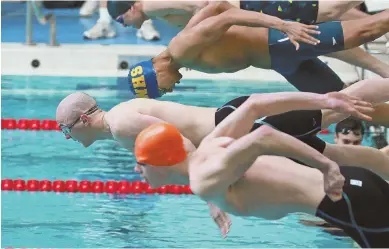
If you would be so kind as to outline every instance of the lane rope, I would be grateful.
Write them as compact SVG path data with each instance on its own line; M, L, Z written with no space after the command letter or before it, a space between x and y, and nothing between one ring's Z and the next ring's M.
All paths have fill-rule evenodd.
M57 122L54 120L44 119L46 120L32 119L19 119L19 120L9 118L11 119L1 119L1 129L10 130L25 130L36 131L40 130L49 131L61 131ZM321 131L320 130L319 134L330 134L330 131L327 129L325 129Z
M132 181L132 182L124 180L120 181L108 181L104 182L98 180L94 181L84 180L43 180L31 179L27 180L19 179L1 179L1 191L16 191L39 192L80 193L92 193L101 194L105 193L112 194L172 194L176 195L187 194L193 194L189 186L187 185L168 185L153 189L148 183L139 181Z

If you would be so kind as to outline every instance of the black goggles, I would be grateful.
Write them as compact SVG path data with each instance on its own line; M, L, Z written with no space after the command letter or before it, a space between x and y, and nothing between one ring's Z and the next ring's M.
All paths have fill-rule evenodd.
M351 131L354 135L358 136L362 134L360 131L356 131L349 128L344 128L342 129L338 132L344 135L348 135Z
M81 120L81 117L78 118L78 119L73 122L73 123L69 125L63 124L59 124L59 126L65 136L74 139L70 136L71 130L75 124ZM98 110L98 106L96 105L84 113L82 114L89 115L93 113L97 110Z

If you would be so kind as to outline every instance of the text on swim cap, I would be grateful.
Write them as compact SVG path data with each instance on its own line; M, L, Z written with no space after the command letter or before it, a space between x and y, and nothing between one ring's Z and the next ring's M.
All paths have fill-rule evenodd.
M143 73L143 68L142 66L138 66L134 68L133 68L130 73L131 74L131 78L135 93L137 96L138 97L144 98L148 98L148 92L147 92L145 79ZM141 88L143 89L138 89Z

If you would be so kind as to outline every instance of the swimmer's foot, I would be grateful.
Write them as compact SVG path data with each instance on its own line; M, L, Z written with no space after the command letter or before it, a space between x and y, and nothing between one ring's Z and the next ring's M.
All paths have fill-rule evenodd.
M136 34L138 38L141 38L147 41L155 41L160 40L160 36L159 32L155 29L153 25L152 20L146 20L141 27L137 32L137 34Z
M98 20L95 26L94 26L89 30L84 32L83 37L87 40L94 40L99 39L112 38L116 36L116 31L114 25L110 22L109 22Z
M80 9L80 13L79 11L80 17L89 17L93 15L97 10L99 6L99 1L93 0L86 0Z

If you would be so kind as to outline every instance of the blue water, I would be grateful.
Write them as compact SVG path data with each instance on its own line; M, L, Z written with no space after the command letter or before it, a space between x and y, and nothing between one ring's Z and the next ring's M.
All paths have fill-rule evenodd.
M111 196L104 194L70 194L14 192L2 192L2 247L74 248L131 247L157 248L171 247L228 248L237 247L242 248L265 247L269 248L282 247L308 247L345 248L352 247L351 239L335 237L325 233L318 228L306 227L298 223L299 216L292 215L278 221L267 221L262 219L231 217L233 224L227 240L222 239L216 226L209 216L206 204L193 196L129 195L125 197ZM48 131L14 131L2 130L2 159L2 178L43 179L61 179L118 180L125 179L133 181L141 179L133 171L134 162L132 154L119 147L114 142L100 141L86 150L74 141L66 140L60 132ZM54 119L56 106L63 97L77 90L82 90L96 97L98 104L104 109L108 109L122 101L127 100L128 93L123 90L122 81L115 78L34 77L2 76L2 118L21 118ZM218 106L235 97L256 92L264 92L294 90L287 84L250 84L239 82L184 81L174 94L170 94L162 99L177 101L186 104L206 106ZM331 142L331 136L326 136L326 140Z

